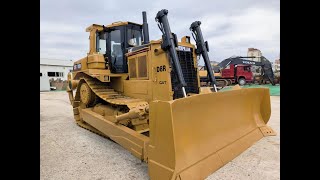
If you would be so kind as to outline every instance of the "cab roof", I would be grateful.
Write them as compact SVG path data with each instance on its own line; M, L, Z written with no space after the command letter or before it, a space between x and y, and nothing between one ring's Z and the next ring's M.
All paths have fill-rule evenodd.
M115 27L125 25L131 24L136 25L142 26L142 24L140 24L132 22L127 21L123 22L121 21L117 21L105 26L106 27ZM86 28L86 32L90 32L93 28L100 30L104 29L103 28L103 25L95 24L94 24L90 25L90 26Z

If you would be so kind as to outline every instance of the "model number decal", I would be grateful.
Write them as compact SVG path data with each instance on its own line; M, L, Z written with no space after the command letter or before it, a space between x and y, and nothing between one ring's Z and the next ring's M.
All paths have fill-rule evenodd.
M164 65L160 66L157 66L157 72L161 72L166 71L166 66Z

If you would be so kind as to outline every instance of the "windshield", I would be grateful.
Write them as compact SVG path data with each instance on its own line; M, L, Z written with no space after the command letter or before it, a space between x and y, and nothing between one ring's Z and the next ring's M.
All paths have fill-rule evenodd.
M128 44L131 46L138 46L142 45L142 34L141 30L132 29L128 28L130 29L127 29L128 40Z

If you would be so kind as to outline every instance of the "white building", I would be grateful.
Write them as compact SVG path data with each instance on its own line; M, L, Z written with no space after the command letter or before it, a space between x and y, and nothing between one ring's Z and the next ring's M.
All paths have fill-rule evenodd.
M249 59L257 62L261 62L261 58L260 58L262 55L261 51L259 49L253 48L248 48L247 55L249 57L256 57L254 58ZM261 71L261 67L257 66L253 66L251 67L251 71L252 71L254 76L260 75Z
M278 59L276 59L274 65L275 72L276 71L280 71L280 58Z
M50 85L49 78L45 76L41 76L43 77L40 76L40 93L42 91L50 91Z
M261 61L260 58L262 55L261 51L259 49L253 48L248 48L247 55L249 57L255 57L257 58L252 58L253 62L254 61L260 62Z
M50 79L54 78L53 79L55 80L59 78L62 80L67 80L67 74L71 71L73 67L73 63L72 60L64 60L54 59L40 58L40 77L45 76L43 77L47 77Z
M73 63L72 60L62 60L56 59L40 58L40 91L50 91L50 87L49 82L50 79L54 79L55 80L60 79L64 81L67 80L67 76L70 71L72 71L73 67Z

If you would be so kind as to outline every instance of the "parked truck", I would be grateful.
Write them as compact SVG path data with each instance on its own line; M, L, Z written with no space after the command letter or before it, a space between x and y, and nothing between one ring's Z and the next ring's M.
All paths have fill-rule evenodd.
M275 85L274 74L270 61L265 58L264 56L260 57L261 61L260 62L249 60L247 59L256 57L245 57L237 56L235 57L231 57L226 59L221 62L216 66L213 66L214 75L218 86L225 86L236 83L240 85L244 85L247 83L251 83L254 79L253 74L251 70L251 66L262 66L261 74L261 78L265 80L265 81L269 81L272 85ZM206 68L201 66L199 74L200 76L200 81L205 83L209 82L207 75Z
M238 83L241 85L243 85L247 83L252 83L253 81L253 74L251 71L251 65L238 65L230 64L232 65L228 65L225 69L220 70L220 72L215 72L214 75L216 79L218 86L224 86L236 83ZM201 67L200 68L200 73L199 71L200 77L200 81L206 83L208 79L207 77L206 68L205 66Z

